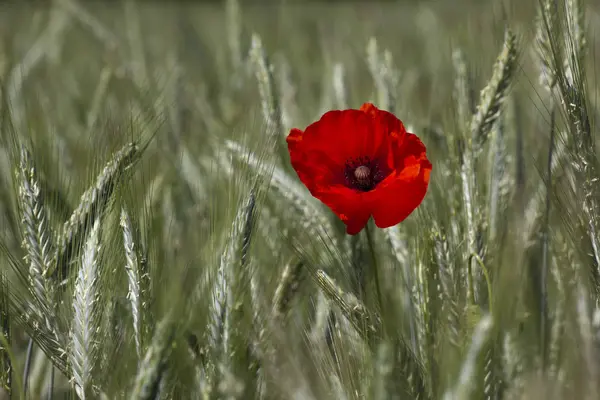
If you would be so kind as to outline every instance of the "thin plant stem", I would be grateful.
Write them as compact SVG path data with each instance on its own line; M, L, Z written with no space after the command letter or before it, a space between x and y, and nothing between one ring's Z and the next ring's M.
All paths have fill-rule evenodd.
M488 271L479 255L475 254L472 254L468 264L471 265L472 259L475 259L479 265L483 273L486 282L488 294L489 313L493 316L493 305L492 290L490 277ZM474 305L474 299L473 302Z
M12 352L11 347L7 338L1 331L0 334L0 344L5 350L8 354L8 356L14 366L15 354ZM25 395L23 383L20 378L18 374L15 374L15 378L19 396L21 396L16 398L25 399ZM14 385L11 389L10 396L14 395Z
M370 224L367 224L365 228L366 235L370 254L371 256L373 276L375 283L376 290L377 294L378 303L380 311L383 309L383 304L381 288L380 289L379 271L375 250Z
M472 257L470 257L467 264L467 301L469 301L471 305L475 305L475 297L473 285L472 261Z
M553 106L550 116L550 140L548 154L546 177L547 181L546 186L546 194L542 236L542 260L540 286L540 309L541 313L540 324L540 335L542 363L542 368L546 369L547 345L547 333L546 335L548 320L548 289L547 285L549 248L549 229L552 187L552 169L555 140L555 110Z
M30 338L29 341L26 356L23 377L23 389L24 395L26 395L28 387L28 382L33 352L33 347L34 343L32 338Z
M53 365L51 365L50 373L50 377L47 392L47 400L53 400L55 375L55 369Z

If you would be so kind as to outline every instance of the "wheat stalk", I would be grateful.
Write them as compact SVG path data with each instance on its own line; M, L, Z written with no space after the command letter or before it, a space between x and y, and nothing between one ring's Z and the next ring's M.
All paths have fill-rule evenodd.
M409 314L408 318L409 322L411 345L413 351L415 352L417 348L417 335L414 315L415 317L416 311L413 296L411 295L414 285L414 281L412 268L410 266L410 256L406 241L398 225L396 225L389 228L383 230L383 231L389 242L391 247L392 253L402 270L402 275L405 287L403 292L405 295L407 306L406 308Z
M85 244L80 267L75 284L73 305L74 315L71 336L71 359L73 379L76 392L80 399L91 398L91 394L96 348L96 335L99 329L99 317L96 305L98 298L98 283L97 278L99 265L98 254L100 250L100 220L96 220Z
M209 334L209 341L214 354L214 359L216 363L212 379L211 392L222 384L222 380L230 373L230 360L233 350L231 342L231 334L232 324L239 323L239 316L233 307L236 302L241 300L237 295L242 293L243 276L247 276L247 258L252 232L252 226L255 203L255 195L252 191L243 207L239 207L229 232L229 237L221 255L217 272L217 276L212 293L212 299L209 312L210 317Z
M524 356L518 346L517 341L512 333L508 332L503 335L502 350L502 367L505 382L509 383L509 392L514 396L518 396L523 390L524 382L523 375L525 367L524 362Z
M278 59L277 87L279 89L282 127L283 131L288 133L292 126L293 122L297 120L298 110L296 103L296 98L297 90L292 79L292 73L290 64L283 55L279 55Z
M473 140L467 136L466 130L468 123L468 116L470 108L467 68L461 50L454 50L453 57L454 76L455 74L453 96L458 106L459 127L460 132L458 137L456 150L460 163L460 179L462 191L464 216L466 224L467 238L467 250L469 254L475 253L476 239L474 214L475 204L474 206L475 187ZM466 289L467 299L472 299L474 295L472 284L467 284Z
M19 202L22 209L22 224L24 232L23 246L27 253L26 261L29 266L29 280L34 294L42 309L41 313L44 315L52 309L52 290L50 284L45 278L46 273L51 267L53 263L53 254L52 232L49 226L44 204L41 197L40 186L36 178L36 171L32 164L28 151L22 146L19 173Z
M262 41L259 35L255 33L252 38L250 53L250 60L253 66L258 85L264 119L270 134L276 137L276 143L282 143L282 139L285 134L281 110L281 106L278 92L273 74L273 66L270 64L262 44Z
M0 328L2 336L6 341L6 343L11 343L11 332L10 325L11 321L10 316L10 304L9 293L7 293L7 280L4 272L0 270ZM10 396L12 389L12 376L13 372L12 363L10 355L10 349L5 347L5 343L0 343L0 385Z
M489 239L490 243L496 243L500 219L506 210L507 205L509 204L508 199L513 183L508 173L509 161L507 154L506 144L505 119L501 118L496 125L492 135L492 142L490 146L490 180L488 216L489 226Z
M453 93L453 97L457 105L457 114L460 130L466 130L473 113L472 100L470 96L470 85L467 67L463 52L459 49L455 49L453 52L452 57L455 75Z
M63 34L71 24L72 21L64 10L59 7L52 7L50 13L50 17L44 32L36 40L31 46L18 64L15 65L5 79L8 83L6 86L6 98L7 102L10 106L10 115L13 125L18 129L25 129L25 106L23 96L23 88L24 84L30 75L41 62L50 57L52 53L59 51Z
M462 312L459 307L459 299L457 299L457 291L455 286L457 271L454 270L450 260L448 238L443 233L437 233L434 238L435 242L434 251L438 267L439 280L441 288L442 308L442 314L446 316L446 322L445 327L448 333L448 342L456 347L460 346L460 322ZM414 323L411 318L411 336L414 336L413 331L413 327Z
M586 390L584 390L588 398L593 399L599 397L597 382L595 379L598 369L598 350L595 344L593 334L586 290L580 286L577 291L576 313L578 326L579 338L581 346L582 357L583 361L586 365L586 369L588 376L587 382L588 384Z
M291 179L285 172L273 166L262 163L251 153L242 146L232 141L227 141L226 145L240 160L255 170L261 175L267 177L270 171L271 182L270 187L276 189L280 196L282 197L302 215L302 227L306 229L311 234L319 238L328 238L333 242L334 246L338 242L333 238L329 237L329 233L335 231L319 207L316 206L313 199L308 197L305 190Z
M352 294L344 291L327 273L322 270L316 270L316 281L327 297L338 306L344 315L351 323L358 332L366 339L368 343L373 344L375 339L381 334L381 322L380 317L372 313Z
M118 47L119 41L115 35L109 28L103 25L103 23L76 1L70 0L61 0L58 4L70 13L74 17L80 21L82 25L89 29L90 32L101 42L103 42L107 49L115 51L114 50Z
M88 227L103 215L108 205L114 190L126 170L130 168L139 156L139 150L136 144L131 143L126 145L114 155L97 178L94 185L84 192L79 204L63 227L59 237L56 255L55 269L47 271L46 275L53 276L57 274L66 275L68 271L68 266L79 244L87 233Z
M393 112L396 106L396 96L395 92L398 84L398 77L393 65L391 53L387 50L380 54L377 42L375 38L371 38L368 43L367 48L367 63L372 77L375 83L378 97L379 107L388 111Z
M336 102L336 107L340 109L344 109L348 108L347 94L345 78L345 68L343 63L336 63L333 67L333 75L332 84Z
M390 398L392 394L390 390L390 379L393 373L394 359L393 347L386 342L382 342L378 347L376 356L373 383L373 400L382 400Z
M557 28L558 24L556 11L553 0L543 0L537 16L536 25L536 48L538 64L540 72L539 82L545 88L549 95L551 94L557 79L554 67L553 59L556 49L553 50L553 44L556 40Z
M277 317L281 317L285 315L289 309L289 303L297 292L301 283L302 277L302 273L304 270L304 265L302 262L298 262L293 265L287 264L281 274L273 299L273 314Z
M120 224L123 230L123 236L126 259L126 263L125 268L127 272L129 289L128 296L131 306L131 310L133 322L134 338L138 357L141 358L141 303L140 274L138 261L132 234L132 228L130 218L124 207L121 212Z
M157 326L151 342L139 367L129 399L138 400L147 400L156 399L159 394L161 382L167 369L167 361L171 348L174 333L171 318L167 315Z
M444 400L449 400L469 398L475 385L477 362L479 356L487 340L493 325L492 317L488 315L483 317L479 322L476 327L472 337L472 341L462 366L456 387L445 393Z
M565 285L559 269L558 268L556 259L554 259L550 267L550 271L554 280L560 298L556 303L552 317L552 325L550 329L547 360L549 376L554 379L559 379L562 367L560 363L561 359L560 359L562 348L561 342L564 338L566 321L565 308Z
M230 55L231 63L234 69L238 73L242 66L242 59L241 40L242 34L241 30L242 26L240 5L238 0L227 0L226 3L227 31L227 39Z
M477 152L483 147L492 126L499 116L504 102L514 78L515 71L517 66L517 39L515 35L512 31L506 30L503 47L496 61L491 79L481 93L479 104L476 112L473 116L471 121L470 128L472 137L475 142L475 151Z
M25 258L28 265L30 290L34 297L35 301L31 306L38 318L44 321L45 328L50 334L56 348L64 348L65 341L60 330L59 321L55 312L55 305L53 297L54 289L53 285L46 277L46 273L53 265L53 253L52 232L49 225L44 204L41 197L40 186L36 178L36 172L31 160L29 152L22 146L19 170L19 203L22 210L23 247L27 253Z
M572 68L573 63L583 68L584 60L587 46L584 8L584 4L583 0L566 0L565 10L568 34L565 37L568 47L570 47L574 57L572 62L567 61L566 65Z
M142 88L146 86L151 78L148 71L147 61L144 49L143 35L140 24L140 13L135 0L129 0L124 3L124 10L126 17L126 31L127 39L131 53L131 57L135 62L135 68L132 69L132 78L137 87Z

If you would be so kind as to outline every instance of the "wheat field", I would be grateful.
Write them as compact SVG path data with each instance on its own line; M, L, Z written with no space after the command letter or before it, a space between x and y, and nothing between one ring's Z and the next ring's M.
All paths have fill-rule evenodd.
M600 167L598 153L600 6L580 0L321 2L268 1L171 2L57 0L0 4L0 397L20 399L457 399L600 399ZM399 225L347 235L342 222L303 186L290 163L285 139L291 128L304 128L328 110L357 108L367 101L392 112L425 143L433 168L427 195L418 209Z

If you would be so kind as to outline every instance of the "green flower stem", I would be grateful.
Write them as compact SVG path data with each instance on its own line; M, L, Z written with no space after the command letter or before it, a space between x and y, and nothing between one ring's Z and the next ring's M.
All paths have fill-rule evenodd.
M380 312L383 308L383 305L382 292L381 292L379 276L377 260L375 252L375 248L371 230L369 222L365 228L366 235L370 254L371 254L373 277L375 284L379 306Z

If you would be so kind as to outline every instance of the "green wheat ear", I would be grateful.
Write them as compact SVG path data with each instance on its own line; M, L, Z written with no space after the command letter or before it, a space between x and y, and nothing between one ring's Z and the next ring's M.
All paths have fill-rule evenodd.
M94 185L84 192L79 204L63 227L58 240L57 251L53 268L47 271L46 276L55 276L67 277L69 266L78 247L87 233L91 225L105 213L115 188L122 179L125 172L140 158L140 151L137 144L132 143L126 145L116 153L99 174Z
M277 317L284 317L289 310L292 299L297 292L302 281L304 270L304 263L298 262L292 265L290 264L286 265L282 273L273 298L273 314Z
M174 327L170 317L166 316L157 326L151 342L139 367L131 393L129 398L137 400L147 400L156 399L160 391L160 384L165 374L167 367L167 359L171 350L174 334Z
M141 358L142 335L141 320L141 275L139 269L138 259L133 238L133 232L132 224L127 211L123 208L121 211L120 224L123 230L123 239L126 258L126 263L125 268L127 272L129 292L128 293L128 298L130 302L134 334L134 339L138 358Z
M368 43L367 48L367 63L372 77L376 86L378 101L380 108L394 113L396 106L396 95L398 83L398 76L393 63L391 52L388 49L380 53L376 38L371 38Z
M343 290L329 275L322 270L318 270L315 277L318 284L329 299L336 304L352 324L359 334L372 346L382 334L382 329L380 317L369 310L352 294Z
M70 358L72 369L73 380L76 392L81 400L93 398L92 388L93 384L93 375L98 347L96 342L99 331L98 282L99 268L100 234L100 220L96 220L85 243L80 266L75 283L73 305L73 319L71 337L71 351Z
M288 207L293 207L299 214L299 222L304 227L310 235L320 239L330 239L335 246L337 243L336 237L330 237L331 233L335 231L331 223L322 210L312 197L308 195L302 186L297 183L283 170L273 165L263 163L247 149L235 142L231 141L227 141L226 146L240 162L246 165L266 181L270 181L270 188L274 188L275 192L268 192L272 196L276 194L279 198L284 200Z
M475 150L478 151L482 148L486 141L493 125L500 115L501 108L506 98L512 83L513 82L518 59L517 39L515 34L510 30L506 30L503 47L496 61L491 79L481 93L479 104L470 124L471 134L475 143Z
M283 138L285 134L284 125L282 118L280 99L273 74L273 67L270 63L264 50L261 38L258 34L253 34L250 52L250 60L253 65L257 82L262 105L263 117L267 127L268 132L272 135L276 136L275 142L281 146L284 144Z
M21 147L20 156L21 156L18 174L19 188L19 205L22 215L22 221L23 240L22 245L26 252L25 258L28 268L29 289L34 299L31 308L37 318L44 322L45 326L40 328L49 334L56 349L65 349L66 345L61 323L56 312L54 293L55 289L54 284L46 276L47 271L51 268L54 244L52 240L53 235L46 214L46 210L42 199L36 171L29 152L25 147Z
M35 168L32 164L31 157L28 151L22 146L21 151L21 159L19 169L19 202L23 212L22 223L25 239L24 237L23 245L27 252L26 260L29 265L30 279L36 293L41 299L48 300L46 292L46 284L42 278L51 266L51 261L53 249L52 235L41 196L40 186L37 180Z

